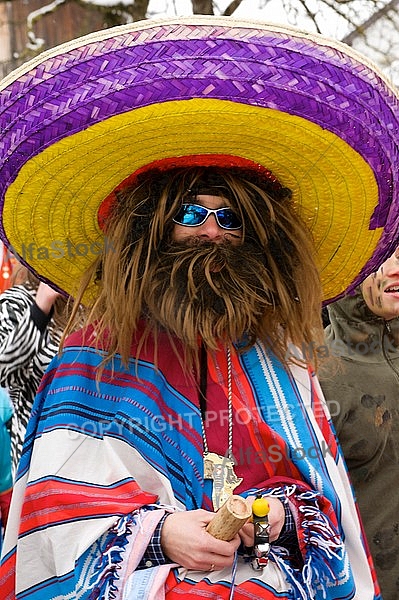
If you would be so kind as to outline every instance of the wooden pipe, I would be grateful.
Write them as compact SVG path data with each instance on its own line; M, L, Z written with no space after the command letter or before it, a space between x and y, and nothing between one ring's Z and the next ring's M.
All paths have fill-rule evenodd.
M247 521L252 515L252 509L246 501L245 499L237 495L231 495L215 514L213 518L206 527L206 531L216 538L221 540L230 541Z

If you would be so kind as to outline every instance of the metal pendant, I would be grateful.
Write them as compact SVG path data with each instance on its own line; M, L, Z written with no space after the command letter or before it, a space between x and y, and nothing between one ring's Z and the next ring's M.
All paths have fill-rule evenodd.
M231 458L211 452L204 452L204 478L209 479L213 481L212 495L212 499L214 510L217 511L220 507L234 493L234 489L244 480L238 477L234 471L234 462Z

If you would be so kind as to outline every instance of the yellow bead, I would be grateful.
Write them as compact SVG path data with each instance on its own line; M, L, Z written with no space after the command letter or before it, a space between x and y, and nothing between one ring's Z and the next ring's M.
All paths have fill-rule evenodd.
M252 510L253 514L257 517L264 517L269 513L270 507L268 502L265 498L261 497L263 498L256 498L253 503L252 506Z

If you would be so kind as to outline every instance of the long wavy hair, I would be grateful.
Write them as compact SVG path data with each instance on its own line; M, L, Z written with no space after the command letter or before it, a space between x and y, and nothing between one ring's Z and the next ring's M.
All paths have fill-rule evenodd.
M290 190L250 170L209 167L173 168L166 172L153 170L141 175L134 186L119 194L111 210L105 226L107 249L92 265L84 275L76 301L79 305L88 286L95 282L98 293L90 308L88 324L95 324L97 341L107 340L107 362L119 353L125 365L129 360L132 341L140 320L144 322L143 345L150 334L155 337L155 345L160 330L166 331L172 342L177 335L183 343L186 355L195 356L198 350L198 336L207 349L214 350L221 338L227 345L242 338L246 341L241 348L249 348L259 338L284 362L289 344L298 345L301 349L305 362L314 362L313 352L307 355L306 348L313 348L314 342L322 343L321 304L321 287L311 235L293 208ZM247 310L245 298L250 298L247 292L241 296L238 289L239 314L238 323L230 323L228 305L219 326L202 324L201 331L195 318L188 320L181 310L174 315L170 305L162 306L166 319L151 318L151 303L154 296L162 305L163 297L159 298L160 288L155 276L159 267L161 256L167 254L174 226L173 218L184 200L199 193L224 196L243 221L242 240L260 257L262 277L257 279L252 294L256 296L256 316L251 315L252 306ZM195 287L192 283L191 294L196 295ZM185 328L183 334L178 328L183 324ZM71 328L71 321L66 332Z

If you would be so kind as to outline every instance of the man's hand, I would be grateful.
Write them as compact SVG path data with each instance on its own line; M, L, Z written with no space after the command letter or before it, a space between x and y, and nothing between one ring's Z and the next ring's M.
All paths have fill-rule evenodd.
M188 569L206 571L223 569L232 565L236 551L240 544L240 538L238 534L229 542L216 539L204 529L214 516L214 513L199 509L193 511L175 512L168 516L163 525L161 536L161 544L164 554L172 561Z
M268 518L270 526L270 542L277 540L285 523L285 510L282 502L276 498L270 497L268 495L267 500L271 509L268 514ZM239 532L239 535L244 545L245 546L251 548L254 544L254 525L249 522L243 526ZM247 502L251 505L256 496L247 497Z

